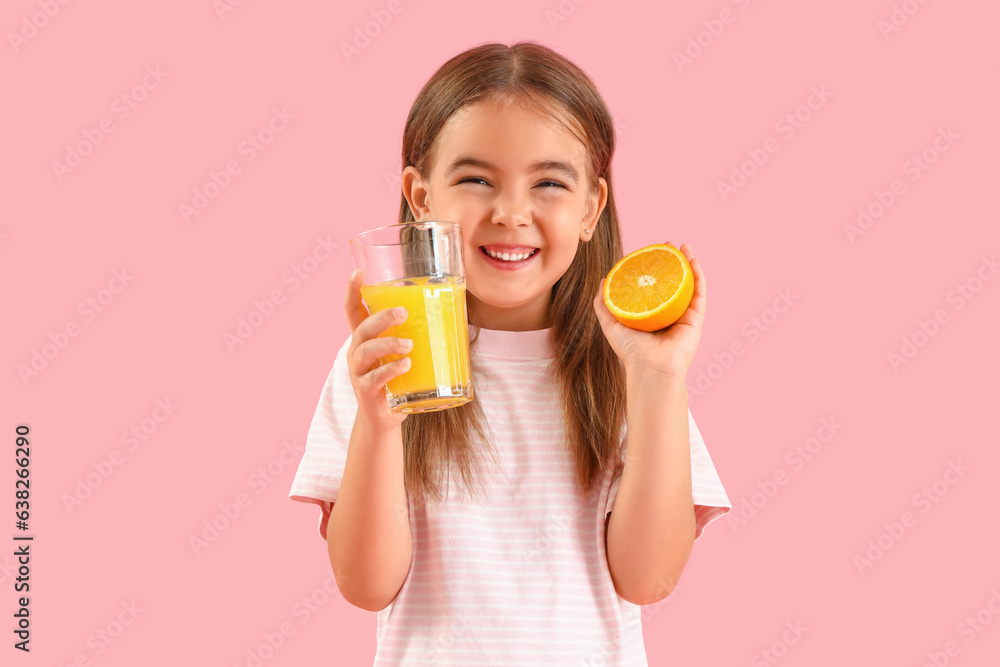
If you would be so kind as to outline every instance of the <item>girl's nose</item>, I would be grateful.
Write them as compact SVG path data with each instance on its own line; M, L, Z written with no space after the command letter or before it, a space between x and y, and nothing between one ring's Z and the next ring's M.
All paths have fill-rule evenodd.
M497 198L492 217L492 222L512 227L530 225L532 217L530 207L530 200L526 197L514 194L509 194Z

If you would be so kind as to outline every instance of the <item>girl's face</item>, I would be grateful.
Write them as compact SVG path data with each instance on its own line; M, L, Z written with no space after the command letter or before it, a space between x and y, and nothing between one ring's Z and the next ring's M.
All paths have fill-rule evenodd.
M425 181L412 165L403 171L403 191L417 219L458 221L463 229L467 297L476 309L478 327L499 330L522 331L546 328L552 287L572 264L579 243L590 241L607 200L607 182L602 178L597 192L589 191L587 149L571 132L553 119L543 118L515 103L504 109L496 103L483 101L462 108L450 117L435 140L432 172Z

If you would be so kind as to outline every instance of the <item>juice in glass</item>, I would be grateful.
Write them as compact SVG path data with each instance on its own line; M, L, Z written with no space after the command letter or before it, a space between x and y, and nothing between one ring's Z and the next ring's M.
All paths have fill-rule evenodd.
M409 318L401 324L391 327L379 335L412 339L414 348L406 355L391 354L379 359L382 365L404 356L410 357L411 365L407 372L392 379L386 385L390 407L406 412L419 412L464 404L473 398L470 380L467 319L464 278L453 276L415 277L361 286L361 293L371 313L399 306L407 308Z

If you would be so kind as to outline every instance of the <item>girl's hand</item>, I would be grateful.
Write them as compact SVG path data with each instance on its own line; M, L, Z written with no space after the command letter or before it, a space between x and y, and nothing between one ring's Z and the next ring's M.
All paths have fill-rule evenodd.
M594 307L603 331L612 348L625 365L628 374L640 368L658 371L668 377L684 381L695 354L700 338L707 303L705 278L700 263L691 257L691 247L683 243L679 248L689 260L694 276L694 290L691 303L679 320L658 332L644 332L627 327L614 318L603 301L603 279L594 302Z
M403 357L385 365L379 365L378 358L390 354L406 354L412 350L412 340L395 337L377 337L385 330L406 321L406 315L397 315L394 308L370 315L362 301L360 289L362 282L360 271L355 270L349 279L345 301L345 308L352 335L352 340L347 352L347 360L351 382L358 402L358 417L367 420L370 425L379 430L398 426L407 417L407 413L395 413L390 411L384 387L387 382L409 370L410 358Z

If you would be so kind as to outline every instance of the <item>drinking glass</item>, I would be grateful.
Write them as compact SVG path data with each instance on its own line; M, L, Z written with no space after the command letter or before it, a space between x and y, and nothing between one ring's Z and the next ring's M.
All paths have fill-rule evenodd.
M418 221L384 226L360 234L349 241L355 265L362 273L361 294L371 314L402 305L408 312L407 320L380 333L380 337L401 337L413 340L413 347L407 355L391 354L379 358L380 366L408 355L412 364L407 371L386 383L385 390L391 411L412 413L441 410L461 405L473 399L470 369L465 281L461 227L457 222L435 221Z

